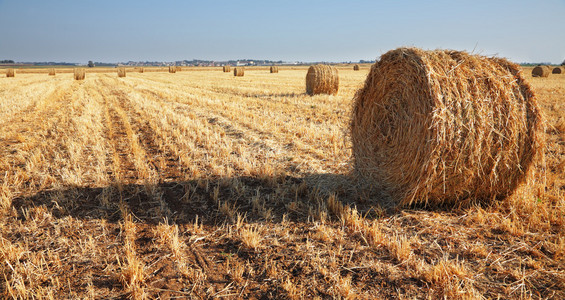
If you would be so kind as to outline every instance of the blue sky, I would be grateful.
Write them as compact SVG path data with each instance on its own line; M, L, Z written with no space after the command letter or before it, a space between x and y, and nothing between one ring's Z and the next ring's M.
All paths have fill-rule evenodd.
M361 59L375 59L386 51L402 46L413 46L429 49L444 48L473 51L480 54L505 57L517 62L544 62L561 63L565 58L565 0L524 1L520 0L430 1L330 1L309 0L295 1L234 1L212 0L207 1L87 0L0 0L0 59L12 59L18 61L62 61L83 63L89 60L106 62L143 61L171 61L187 59L221 60L251 58L290 61L357 61Z

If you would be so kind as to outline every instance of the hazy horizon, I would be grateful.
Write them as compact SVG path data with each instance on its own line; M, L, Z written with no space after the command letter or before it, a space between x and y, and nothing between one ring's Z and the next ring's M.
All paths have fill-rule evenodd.
M46 1L26 1L0 0L0 60L9 59L20 62L58 62L85 63L90 60L111 63L134 61L174 61L198 59L219 61L243 59L256 59L309 62L318 61L343 62L375 59L389 50L403 46L412 46L427 49L457 49L485 55L496 55L520 63L547 62L559 65L565 58L565 40L561 37L565 24L565 1L472 1L457 2L445 1L422 2L418 1L350 1L346 3L338 1L276 1L272 2L250 1L239 3L228 1L201 2L183 1L72 1L68 0Z

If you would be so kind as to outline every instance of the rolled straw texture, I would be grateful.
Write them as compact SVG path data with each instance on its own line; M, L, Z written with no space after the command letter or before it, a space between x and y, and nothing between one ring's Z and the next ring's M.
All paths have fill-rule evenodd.
M563 67L555 67L554 69L553 67L552 74L562 74L563 72Z
M119 67L117 71L118 75L118 77L126 77L126 69L122 67Z
M532 71L532 76L535 77L548 77L551 72L551 68L548 66L536 66Z
M231 72L231 70L230 66L223 66L223 72Z
M394 205L409 205L416 204L431 205L463 203L501 199L511 195L527 177L529 168L539 156L543 143L541 130L542 120L534 93L522 75L518 66L503 59L471 55L465 52L444 50L426 51L414 48L400 48L386 53L373 65L362 89L355 95L351 123L351 132L355 172L360 182L378 190Z
M177 69L176 66L169 66L169 73L176 73Z
M278 73L279 71L278 66L271 66L270 69L270 73Z
M74 71L74 76L75 80L84 80L85 78L85 70L82 68L75 68Z
M308 95L327 94L333 95L337 94L339 87L339 77L337 68L327 65L314 65L309 68L307 73L306 80L306 92Z
M356 63L353 67L353 70L357 71L360 70L360 66L357 64Z
M235 76L239 77L244 76L244 68L242 67L235 67L234 70L234 76Z
M10 68L6 70L6 77L15 77L15 70L11 68Z

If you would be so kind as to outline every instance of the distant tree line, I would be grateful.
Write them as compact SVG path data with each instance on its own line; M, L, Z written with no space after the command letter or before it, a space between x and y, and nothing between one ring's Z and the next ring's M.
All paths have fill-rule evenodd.
M545 62L531 63L527 62L529 63L519 63L519 65L524 66L530 67L533 66L550 65L552 65L552 63L550 62Z
M13 64L16 63L12 60L1 60L0 63L5 64Z

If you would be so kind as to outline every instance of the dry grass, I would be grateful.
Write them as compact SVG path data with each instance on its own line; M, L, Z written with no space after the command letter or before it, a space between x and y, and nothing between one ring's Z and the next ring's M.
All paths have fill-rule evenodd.
M127 81L116 78L115 69L89 69L89 77L80 82L72 80L72 69L62 69L56 77L45 77L45 69L34 73L19 72L16 78L0 81L0 262L0 298L108 299L113 298L244 298L347 299L480 298L565 298L565 279L565 162L565 77L530 78L531 69L524 70L548 122L546 156L545 175L521 188L505 202L463 208L386 210L372 196L355 191L350 181L351 142L345 134L355 92L361 87L369 69L353 71L350 65L340 67L340 92L337 96L321 95L311 97L304 93L304 77L308 68L291 67L274 77L264 68L247 67L245 77L235 80L230 76L218 76L219 68L190 69L171 80L166 68L146 68L146 73L129 72Z
M336 95L339 89L339 77L337 68L332 66L326 65L317 65L309 67L306 77L306 93L309 95L327 94L332 95Z
M427 205L474 203L506 198L514 192L526 179L532 166L540 160L543 144L542 120L535 96L521 74L518 66L502 59L490 58L449 50L424 51L416 48L400 48L386 53L373 65L363 88L358 93L354 101L351 125L355 171L362 184L383 193L393 204L406 205L420 204Z

